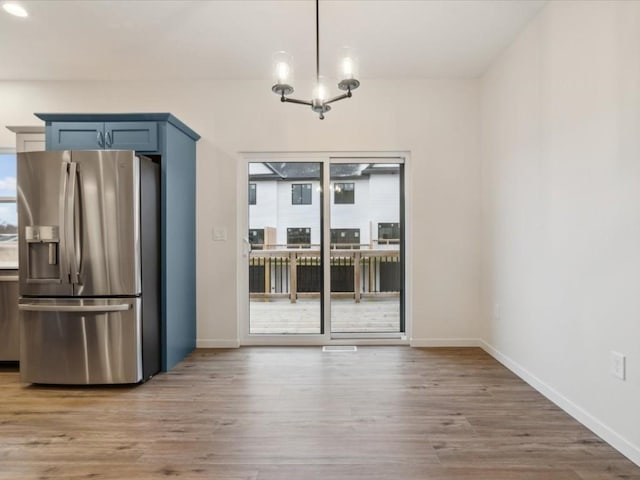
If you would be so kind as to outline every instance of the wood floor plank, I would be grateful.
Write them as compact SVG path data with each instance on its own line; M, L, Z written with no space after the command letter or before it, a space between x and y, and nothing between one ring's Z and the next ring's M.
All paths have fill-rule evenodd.
M156 376L144 385L117 387L47 387L22 385L16 369L0 368L0 480L151 479L162 478L240 480L388 479L495 480L640 480L640 469L479 349L414 349L406 347L360 347L357 353L322 353L320 348L255 348L224 350L197 350L170 372Z

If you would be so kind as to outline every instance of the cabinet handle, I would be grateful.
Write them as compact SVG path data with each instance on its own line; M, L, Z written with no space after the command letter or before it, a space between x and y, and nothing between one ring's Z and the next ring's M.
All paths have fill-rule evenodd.
M103 148L104 146L104 139L103 132L98 132L97 135L97 142L99 147Z
M106 133L106 147L109 148L112 146L113 140L112 135L112 131L111 133L110 131Z

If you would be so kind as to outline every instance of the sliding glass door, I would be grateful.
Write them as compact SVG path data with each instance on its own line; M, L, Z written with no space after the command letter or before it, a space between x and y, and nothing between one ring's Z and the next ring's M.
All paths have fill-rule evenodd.
M251 251L249 257L249 334L321 334L323 330L322 313L323 280L322 271L322 162L250 162L249 167L249 228L248 237Z
M330 225L331 330L332 334L371 334L400 333L403 329L401 323L401 308L403 265L401 254L401 191L402 163L373 163L368 161L359 163L331 163L330 168L330 192L331 196Z
M318 158L289 161L289 157L279 158L275 155L249 159L247 180L248 212L247 252L249 316L247 335L252 338L277 337L319 338L324 341L345 337L368 338L398 338L405 332L404 311L404 215L403 184L404 166L401 158Z

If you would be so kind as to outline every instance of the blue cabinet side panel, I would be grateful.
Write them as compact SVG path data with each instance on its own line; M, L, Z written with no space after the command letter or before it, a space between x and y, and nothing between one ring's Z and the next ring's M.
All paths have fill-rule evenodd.
M196 347L196 266L195 262L196 204L196 142L171 124L166 124L166 140L163 158L163 194L162 203L164 223L162 235L164 272L163 277L163 322L164 338L166 342L163 360L163 370L168 371Z
M103 133L104 123L100 122L55 122L46 128L46 146L47 150L66 150L70 149L87 150L91 150L103 148L99 143L100 137Z

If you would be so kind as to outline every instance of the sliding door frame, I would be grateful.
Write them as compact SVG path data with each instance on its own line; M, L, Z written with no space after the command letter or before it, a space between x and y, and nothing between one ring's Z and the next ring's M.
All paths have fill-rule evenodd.
M404 176L410 177L410 152L393 151L377 152L362 152L241 152L242 161L238 162L238 174L237 197L238 213L237 236L240 240L238 245L237 266L238 281L237 285L238 333L240 345L336 345L342 344L369 345L409 345L411 322L411 306L410 264L411 230L405 219L410 218L410 192ZM321 226L321 250L323 270L323 291L321 295L321 319L320 334L249 334L249 275L248 260L250 249L248 236L249 224L248 180L249 164L256 162L317 162L322 164L322 185L324 190L330 183L330 165L341 163L371 163L372 159L376 163L402 163L400 179L400 213L402 273L402 283L403 287L400 297L400 323L401 333L331 333L331 309L329 289L330 283L330 268L325 267L330 264L330 248L324 248L325 241L330 241L331 216L331 195L327 191L322 191Z

